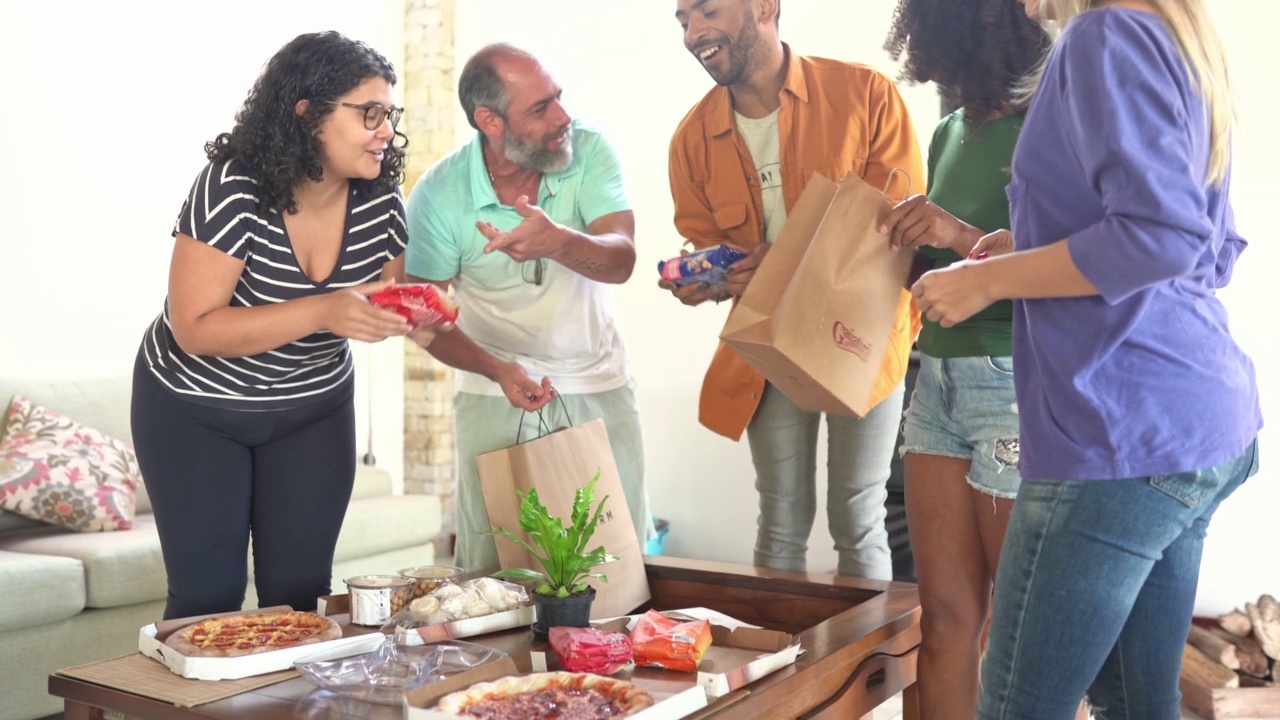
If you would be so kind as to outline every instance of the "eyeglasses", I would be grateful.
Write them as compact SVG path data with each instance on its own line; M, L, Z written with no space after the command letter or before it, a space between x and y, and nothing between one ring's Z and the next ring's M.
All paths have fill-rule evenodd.
M533 284L537 286L541 286L544 279L544 259L540 258L539 259L524 262L521 267L522 279L526 282Z
M345 102L336 102L332 104L364 111L364 125L367 130L374 131L378 130L385 121L389 120L394 131L405 109L394 106L389 108L377 103L356 104Z

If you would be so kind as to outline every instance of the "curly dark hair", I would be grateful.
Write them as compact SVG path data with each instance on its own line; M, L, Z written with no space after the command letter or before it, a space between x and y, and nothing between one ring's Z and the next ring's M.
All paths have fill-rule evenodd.
M946 102L965 109L966 120L981 123L1005 109L1013 102L1012 87L1038 64L1050 48L1051 38L1040 24L1028 18L1018 0L899 0L893 19L892 27L884 47L895 61L905 52L906 58L901 78L913 83L936 82Z
M280 49L268 62L237 114L232 132L222 133L204 146L209 161L218 162L235 159L248 165L257 183L262 205L288 213L298 210L293 189L304 177L318 182L322 177L320 145L315 133L324 119L335 110L334 102L371 78L380 77L393 85L397 82L394 68L384 56L366 44L330 31L300 35ZM358 197L389 192L403 181L406 137L397 131L390 146L385 150L380 175L374 180L354 179L350 182ZM298 116L294 108L301 98L309 101L305 114Z

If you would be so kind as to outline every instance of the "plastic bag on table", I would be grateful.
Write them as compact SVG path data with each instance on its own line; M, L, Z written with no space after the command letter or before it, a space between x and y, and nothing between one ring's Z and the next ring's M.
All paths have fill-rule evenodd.
M654 610L650 610L637 619L631 631L632 652L637 666L649 666L687 672L695 672L712 639L709 620L681 621L669 618Z
M379 704L400 705L405 691L435 682L505 657L505 653L482 645L460 641L450 641L411 647L397 644L393 638L388 637L373 650L352 656L333 658L333 651L304 657L295 662L295 668L310 682L333 694Z
M558 627L549 628L548 639L563 669L570 672L585 672L603 675L613 675L632 663L632 649L630 640L625 633L602 631L594 628Z

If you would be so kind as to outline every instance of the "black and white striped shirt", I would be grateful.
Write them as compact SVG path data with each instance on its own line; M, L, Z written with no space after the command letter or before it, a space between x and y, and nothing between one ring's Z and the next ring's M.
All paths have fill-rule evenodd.
M229 304L233 307L263 306L322 293L377 280L385 264L403 253L407 240L403 199L399 189L376 197L349 196L341 254L331 276L320 282L311 282L295 260L280 212L260 205L256 196L256 184L240 162L234 160L207 165L194 184L172 232L186 234L244 262L244 268ZM160 382L178 395L200 404L231 409L273 410L305 405L343 387L352 377L352 363L347 340L324 330L258 355L229 358L190 355L181 349L173 337L166 300L164 311L149 328L142 346L151 369Z

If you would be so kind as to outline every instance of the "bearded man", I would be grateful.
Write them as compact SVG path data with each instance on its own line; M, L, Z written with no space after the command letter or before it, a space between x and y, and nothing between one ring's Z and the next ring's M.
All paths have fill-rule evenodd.
M434 165L414 186L408 203L406 273L410 280L452 287L460 307L458 327L439 335L426 347L435 358L459 371L455 407L459 478L456 499L457 540L455 564L469 571L499 564L480 487L475 457L539 435L537 412L545 406L552 422L604 420L628 504L641 544L653 533L644 479L642 432L632 377L613 308L611 285L627 281L635 265L634 218L615 150L601 133L570 117L561 102L562 89L532 54L504 43L484 47L467 61L459 79L459 97L469 123L478 131L471 141ZM589 477L565 480L584 484Z
M864 65L796 54L779 37L780 0L677 0L675 16L682 29L686 48L716 84L679 124L670 145L669 172L677 232L697 249L726 242L750 254L733 266L723 286L659 284L687 306L741 296L810 178L817 172L837 182L851 171L876 188L884 188L894 168L905 171L910 180L896 179L891 194L899 198L924 191L924 169L918 142L905 105L891 80ZM703 382L698 418L709 430L737 441L745 430L756 472L759 511L754 563L760 567L805 571L807 544L816 514L816 457L821 413L802 410L727 345L719 345ZM827 518L842 575L891 580L892 568L885 519L886 485L904 401L904 379L919 317L905 291L873 398L875 405L864 418L827 415Z

